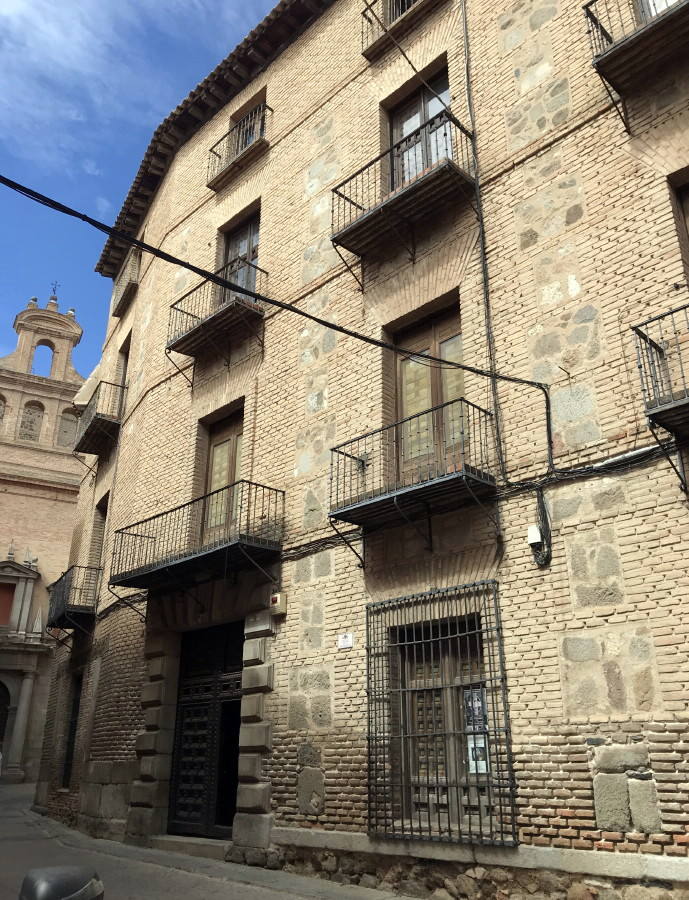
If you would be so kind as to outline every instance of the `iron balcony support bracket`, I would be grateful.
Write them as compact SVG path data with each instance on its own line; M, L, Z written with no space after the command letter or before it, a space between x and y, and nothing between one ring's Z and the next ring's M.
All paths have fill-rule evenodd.
M349 263L339 248L338 244L334 240L332 243L336 252L349 272L357 283L359 289L363 294L364 288L364 278L363 259L360 257L361 276L358 276L355 271L353 266Z
M191 388L193 389L193 381L189 378L184 369L180 368L172 357L170 350L166 347L164 352L168 359L173 365L177 370L186 380ZM195 368L195 364L192 364L192 368Z
M252 566L258 570L262 575L276 587L279 585L279 578L273 575L261 566L247 551L240 541L237 546L240 551Z
M628 135L632 134L629 122L629 116L625 100L618 94L600 73L598 73L605 89L609 96L615 110L623 125L625 131Z
M54 627L46 626L44 630L52 639L62 646L71 650L71 644L67 642L70 639L74 640L65 629ZM68 636L63 639L52 633L55 631L59 631Z
M396 495L392 499L395 507L395 508L404 521L418 533L424 543L425 549L432 554L433 550L432 517L429 505L426 503L423 504L426 510L426 514L427 530L426 534L420 529L414 521L409 518L402 508Z
M689 491L684 463L682 456L682 449L676 442L675 444L678 459L677 463L674 462L665 444L659 438L656 431L656 426L649 417L648 423L651 433L658 446L677 476L680 484L680 488L684 494L688 494Z
M112 589L111 585L108 585L108 591L121 603L126 606L138 615L142 622L146 623L147 619L147 614L142 612L127 598L119 595ZM133 595L143 598L144 594L140 593L137 595Z
M358 567L365 570L365 535L362 529L361 535L362 549L363 553L359 553L355 548L347 536L334 524L333 520L329 516L328 521L338 537L353 554L358 559Z
M496 539L498 543L502 544L503 538L500 523L497 517L490 512L488 508L475 493L470 484L470 479L465 477L464 478L464 483L469 493L474 501L484 512L494 526Z

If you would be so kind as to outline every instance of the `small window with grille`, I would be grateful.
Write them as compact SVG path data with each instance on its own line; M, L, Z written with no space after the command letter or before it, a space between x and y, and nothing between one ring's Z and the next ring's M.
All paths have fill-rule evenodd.
M369 832L386 837L516 845L513 769L496 582L484 582L371 604L367 610L369 720Z

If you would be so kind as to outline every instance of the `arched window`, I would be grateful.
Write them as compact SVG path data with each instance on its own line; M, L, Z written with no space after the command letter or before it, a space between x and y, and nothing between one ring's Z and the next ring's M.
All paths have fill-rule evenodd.
M75 442L77 426L77 417L73 411L68 409L63 411L60 417L57 438L57 445L63 447L72 447Z
M4 418L6 409L6 401L4 397L0 394L0 428L1 430Z
M46 340L40 340L35 347L32 366L32 374L50 378L53 361L54 347L52 343Z
M38 441L40 437L44 411L42 404L36 401L29 401L24 406L21 419L18 436L20 440L34 441Z

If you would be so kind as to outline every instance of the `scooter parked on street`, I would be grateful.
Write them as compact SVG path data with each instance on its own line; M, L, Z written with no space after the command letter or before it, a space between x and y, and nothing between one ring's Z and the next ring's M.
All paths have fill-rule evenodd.
M104 887L98 875L93 869L75 866L58 866L56 867L36 868L28 872L22 883L19 900L101 900L104 896Z

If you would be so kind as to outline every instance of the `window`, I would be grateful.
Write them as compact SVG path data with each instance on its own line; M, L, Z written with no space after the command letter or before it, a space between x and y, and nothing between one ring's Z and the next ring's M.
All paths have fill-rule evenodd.
M224 234L223 251L223 265L222 269L223 277L237 284L255 292L258 260L260 217L257 213L247 220L240 226ZM223 298L223 302L228 302L242 296L226 291L227 296Z
M452 156L450 124L447 119L444 104L449 105L450 97L448 75L445 71L428 82L433 91L423 87L391 112L391 137L393 148L391 179L393 189L405 185L443 159Z
M42 404L36 401L30 401L25 404L22 413L18 436L20 440L24 440L37 442L40 438L44 411Z
M640 5L639 5L642 15L642 20L649 20L663 13L677 2L677 0L641 0Z
M263 102L253 108L240 119L231 121L232 134L234 135L234 140L232 149L236 157L256 141L264 136L265 132L265 113L266 107Z
M206 492L212 495L207 502L204 530L204 544L222 539L230 531L238 513L237 505L239 501L239 495L232 496L233 492L220 490L239 480L241 468L243 429L243 412L211 425L209 437L209 448L206 472Z
M397 360L397 421L403 422L399 432L399 464L402 483L412 484L456 470L461 467L462 444L465 437L461 404L451 402L463 396L463 370L457 369L431 367L413 357L398 355ZM462 362L462 339L457 305L443 312L395 335L395 344L404 349L425 353L454 362Z
M77 425L78 420L76 414L71 410L66 410L61 413L58 428L57 445L63 447L73 447L76 439Z
M78 724L79 714L83 683L83 676L81 674L72 676L71 693L69 705L69 716L67 724L67 729L64 762L63 761L62 784L63 788L69 788L71 781Z
M418 0L384 0L383 5L383 14L385 23L390 24L407 12L414 4Z
M514 781L510 749L506 691L504 684L496 583L485 582L371 604L367 607L367 635L369 707L369 832L386 836L435 840L490 842L507 845L515 844Z
M10 622L14 597L15 587L14 583L0 582L0 626L7 626Z
M6 401L4 397L0 394L0 428L1 430L4 418L6 409Z
M102 554L105 536L105 532L109 500L109 491L99 501L94 509L94 513L89 551L89 567L100 568L102 560Z

